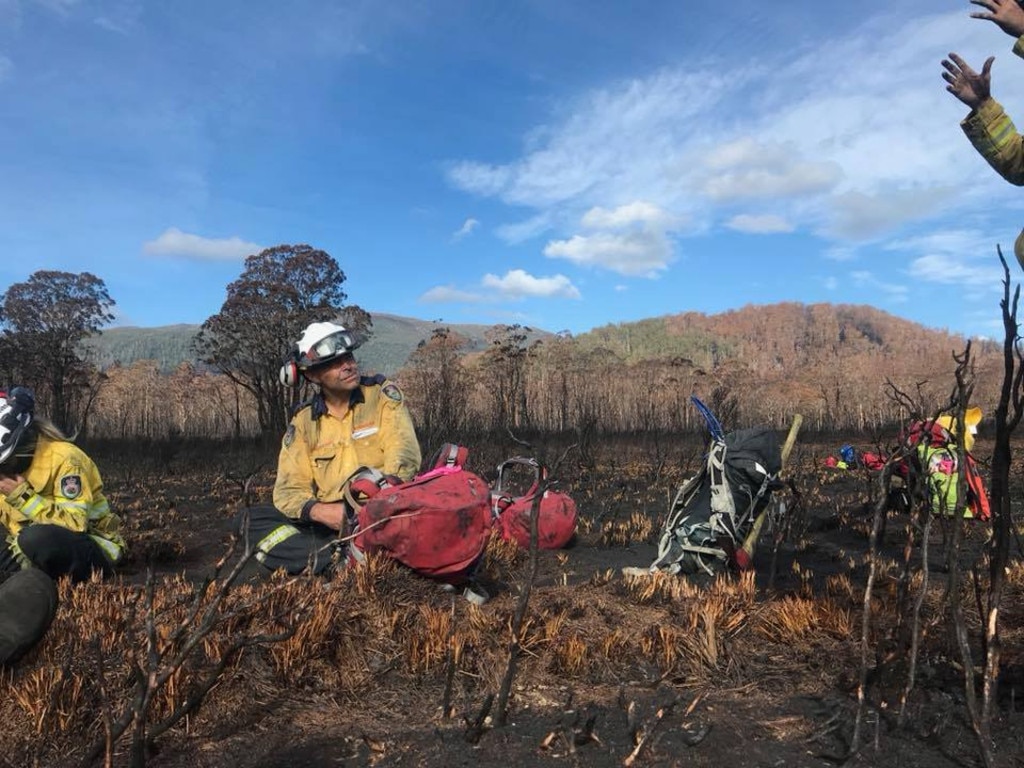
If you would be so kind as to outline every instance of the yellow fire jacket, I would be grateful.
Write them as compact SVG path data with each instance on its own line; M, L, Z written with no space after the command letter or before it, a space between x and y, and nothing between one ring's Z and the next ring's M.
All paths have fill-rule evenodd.
M961 122L962 129L975 148L997 173L1012 184L1024 186L1024 141L1003 108L995 99L989 98ZM1024 57L1024 35L1015 42L1013 51L1017 56Z
M353 391L347 413L340 420L329 414L321 394L317 395L295 413L282 441L273 496L274 505L287 516L298 519L308 517L308 511L315 502L333 502L342 500L345 482L360 466L367 466L409 481L420 469L421 453L413 423L399 387L380 376L362 378L359 388Z
M53 440L43 435L39 435L33 459L25 475L25 481L0 500L0 520L14 539L24 526L34 523L59 525L74 531L87 533L96 541L109 559L115 564L121 557L126 546L120 532L120 519L112 513L104 493L101 477L93 461L77 446L69 442Z

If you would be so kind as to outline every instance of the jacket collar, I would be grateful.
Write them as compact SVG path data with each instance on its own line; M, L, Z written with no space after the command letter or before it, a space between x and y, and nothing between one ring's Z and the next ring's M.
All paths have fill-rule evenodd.
M328 413L326 402L322 392L318 391L312 398L311 407L311 415L314 420L318 420L323 416ZM350 392L349 407L351 410L356 405L365 402L365 396L361 386Z

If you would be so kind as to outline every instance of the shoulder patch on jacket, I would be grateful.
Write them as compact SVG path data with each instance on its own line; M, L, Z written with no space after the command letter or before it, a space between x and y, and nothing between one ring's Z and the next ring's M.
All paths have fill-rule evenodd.
M294 441L296 429L294 424L290 424L287 429L283 437L283 443L284 447L289 447Z
M389 382L382 387L381 391L383 395L392 400L401 403L403 400L403 394L396 384Z
M77 474L68 474L60 477L59 486L61 495L68 499L76 499L82 492L82 483L81 476Z

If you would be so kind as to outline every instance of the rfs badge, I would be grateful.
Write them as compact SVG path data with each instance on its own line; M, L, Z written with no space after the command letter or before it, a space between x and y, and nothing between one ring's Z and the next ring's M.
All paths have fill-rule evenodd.
M76 498L82 493L82 483L80 475L65 475L60 480L60 487L61 493L65 498L72 499Z

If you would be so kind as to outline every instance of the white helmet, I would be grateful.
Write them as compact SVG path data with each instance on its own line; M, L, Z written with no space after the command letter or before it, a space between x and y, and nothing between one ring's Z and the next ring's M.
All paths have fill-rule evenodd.
M35 400L32 391L24 387L16 386L0 398L0 465L8 461L22 444L34 419Z
M287 386L298 386L300 379L299 372L327 364L339 357L352 353L360 345L345 327L331 322L314 322L305 329L297 344L292 357L282 366L279 376L281 382Z

